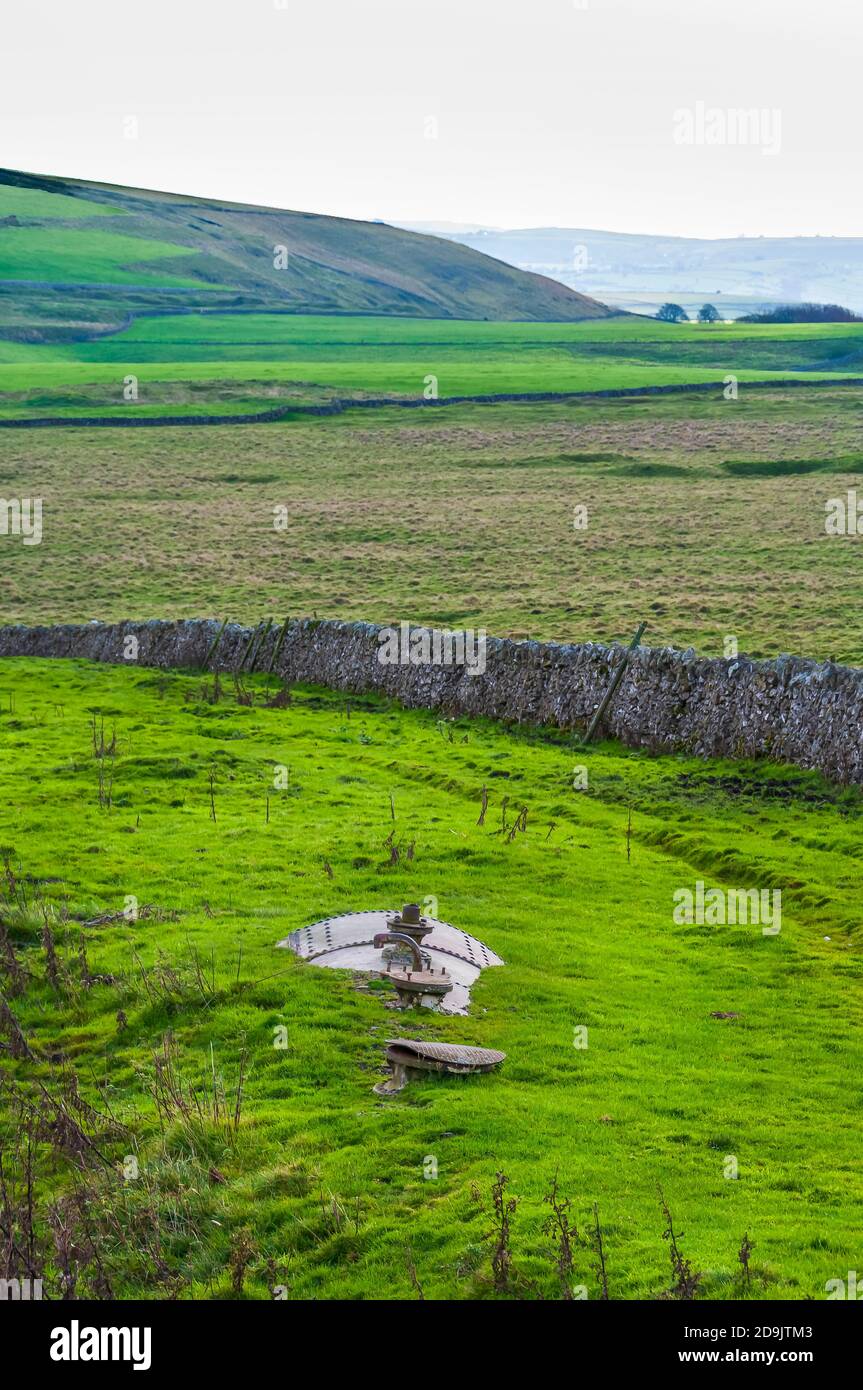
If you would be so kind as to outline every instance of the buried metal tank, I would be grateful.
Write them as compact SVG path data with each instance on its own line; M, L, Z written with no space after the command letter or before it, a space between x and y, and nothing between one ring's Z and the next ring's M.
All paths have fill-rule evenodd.
M364 911L328 918L297 930L279 943L313 965L377 974L392 981L400 1006L415 1002L447 1014L466 1014L472 985L484 968L503 965L504 961L480 941L453 925L420 914L417 904L408 904L400 911Z

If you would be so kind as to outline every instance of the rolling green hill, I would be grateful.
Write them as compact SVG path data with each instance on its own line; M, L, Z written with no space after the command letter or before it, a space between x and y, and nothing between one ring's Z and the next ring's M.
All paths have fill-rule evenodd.
M180 195L0 170L0 335L20 341L54 341L117 326L135 312L195 308L264 309L303 313L402 315L410 317L516 321L573 321L611 316L612 310L548 278L525 272L452 242L376 223L191 198Z

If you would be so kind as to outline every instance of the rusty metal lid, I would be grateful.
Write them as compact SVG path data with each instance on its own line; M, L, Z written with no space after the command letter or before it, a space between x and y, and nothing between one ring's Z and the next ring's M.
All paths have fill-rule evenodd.
M495 1050L449 1043L403 1039L390 1039L387 1045L387 1059L407 1065L440 1064L458 1070L487 1070L503 1062L507 1058L505 1053Z
M420 972L394 969L389 969L384 977L392 982L399 995L415 995L444 996L453 991L453 983L449 975L445 972L424 971Z

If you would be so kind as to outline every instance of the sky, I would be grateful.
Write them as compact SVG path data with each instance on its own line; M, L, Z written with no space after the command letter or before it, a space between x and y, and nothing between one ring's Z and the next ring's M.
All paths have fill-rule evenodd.
M557 226L690 236L861 234L859 77L863 55L862 0L488 0L149 0L137 6L117 0L41 0L4 11L0 163L19 169L367 219L513 227Z

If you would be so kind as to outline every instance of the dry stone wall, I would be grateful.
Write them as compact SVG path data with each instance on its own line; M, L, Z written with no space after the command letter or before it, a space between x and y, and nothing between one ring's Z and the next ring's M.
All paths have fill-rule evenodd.
M685 751L704 757L762 757L821 771L834 782L863 783L863 670L787 656L770 661L705 659L690 651L642 648L635 653L605 717L602 731L632 746L658 751ZM445 715L480 715L502 720L583 730L606 690L623 649L590 643L576 645L487 639L485 673L471 675L464 666L381 664L381 626L303 619L288 624L273 668L289 683L308 682L351 693L378 692L411 707L429 708ZM0 656L73 657L124 664L124 640L133 635L138 641L138 664L165 669L200 669L221 627L211 620L0 628ZM230 670L246 652L253 630L230 624L223 632L212 664ZM257 670L268 668L282 629L275 626L260 644L255 663Z
M108 428L113 429L210 426L234 426L269 423L307 416L331 416L350 410L376 410L381 408L440 409L465 404L538 403L680 394L707 394L724 391L725 381L691 383L677 383L576 392L508 393L441 397L428 400L422 397L338 398L319 403L291 403L252 413L185 415L176 416L136 415L132 410L111 416L48 416L0 419L0 429ZM833 389L840 387L860 387L859 377L820 379L747 380L745 390Z

